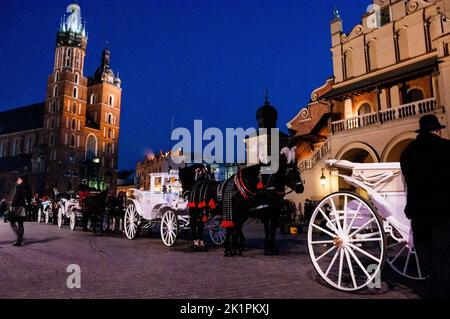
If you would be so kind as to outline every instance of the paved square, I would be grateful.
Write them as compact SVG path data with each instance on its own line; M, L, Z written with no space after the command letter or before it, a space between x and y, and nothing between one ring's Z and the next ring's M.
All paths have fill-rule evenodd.
M73 232L66 226L60 229L53 225L25 223L25 247L10 246L15 238L9 226L1 221L0 228L0 298L233 298L381 298L419 298L413 290L418 284L395 276L386 266L381 289L368 289L355 293L343 293L332 289L321 283L318 279L308 256L305 235L278 235L281 252L279 256L264 256L262 248L263 244L263 235L262 224L256 222L249 225L244 229L248 240L248 249L243 257L223 257L223 247L213 247L211 243L208 252L194 253L190 250L189 234L184 234L174 247L168 249L162 243L157 230L151 238L144 232L138 240L131 241L118 234L97 234L80 232L79 228ZM69 274L65 270L69 264L78 264L81 268L81 289L67 289L66 281Z

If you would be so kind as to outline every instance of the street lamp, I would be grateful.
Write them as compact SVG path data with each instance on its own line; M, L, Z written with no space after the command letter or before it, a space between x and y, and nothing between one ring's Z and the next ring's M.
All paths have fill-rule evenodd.
M322 186L324 188L326 184L326 177L324 175L324 168L321 169L322 173L322 174L320 178L320 183Z

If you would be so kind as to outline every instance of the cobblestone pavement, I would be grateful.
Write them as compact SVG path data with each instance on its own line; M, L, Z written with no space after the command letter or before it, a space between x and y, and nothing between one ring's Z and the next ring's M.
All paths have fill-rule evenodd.
M15 239L9 225L2 222L0 228L0 298L232 298L279 298L286 299L311 298L419 298L413 289L416 284L399 278L388 270L384 271L381 289L368 289L355 293L345 293L333 290L320 282L308 257L305 235L279 235L280 256L264 256L262 248L263 242L263 232L261 223L253 223L245 227L249 248L242 257L223 257L223 248L209 246L209 252L191 253L189 235L185 233L173 248L164 247L157 231L151 236L144 234L133 242L118 234L101 234L85 233L78 230L71 232L66 225L60 230L56 226L31 223L25 223L25 247L14 247L10 245ZM81 268L81 289L67 289L66 280L69 275L65 268L70 264L78 264Z

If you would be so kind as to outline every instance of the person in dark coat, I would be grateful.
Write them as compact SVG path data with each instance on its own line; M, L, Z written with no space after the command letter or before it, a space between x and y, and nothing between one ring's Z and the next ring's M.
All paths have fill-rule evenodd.
M10 223L12 230L16 233L17 237L17 241L12 245L17 246L23 246L24 222L26 218L26 211L27 207L31 202L31 190L25 177L20 175L16 182L15 194L13 200L11 204L11 212L9 218ZM17 227L16 222L18 225Z
M441 129L446 128L439 123L437 116L432 115L425 115L419 120L420 127L417 138L408 145L401 155L400 163L407 189L407 203L405 209L405 214L411 221L415 248L419 258L422 270L427 274L429 290L427 296L439 297L450 297L450 208L448 202L450 191L450 141L445 139L441 138Z
M2 216L4 217L4 221L6 224L7 220L7 214L6 214L8 210L8 206L6 200L4 199L3 198L0 202L0 216Z

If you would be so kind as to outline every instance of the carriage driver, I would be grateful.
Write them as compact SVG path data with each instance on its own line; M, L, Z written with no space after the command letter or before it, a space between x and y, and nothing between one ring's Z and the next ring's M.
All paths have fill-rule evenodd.
M450 193L450 168L448 167L450 158L450 141L441 137L441 129L446 127L440 124L437 117L433 115L425 115L420 118L417 138L408 145L402 153L400 161L407 188L407 203L405 209L406 216L410 219L414 238L414 244L422 267L428 275L427 285L429 290L425 295L437 298L448 298L450 294L450 209L448 205L448 197Z

